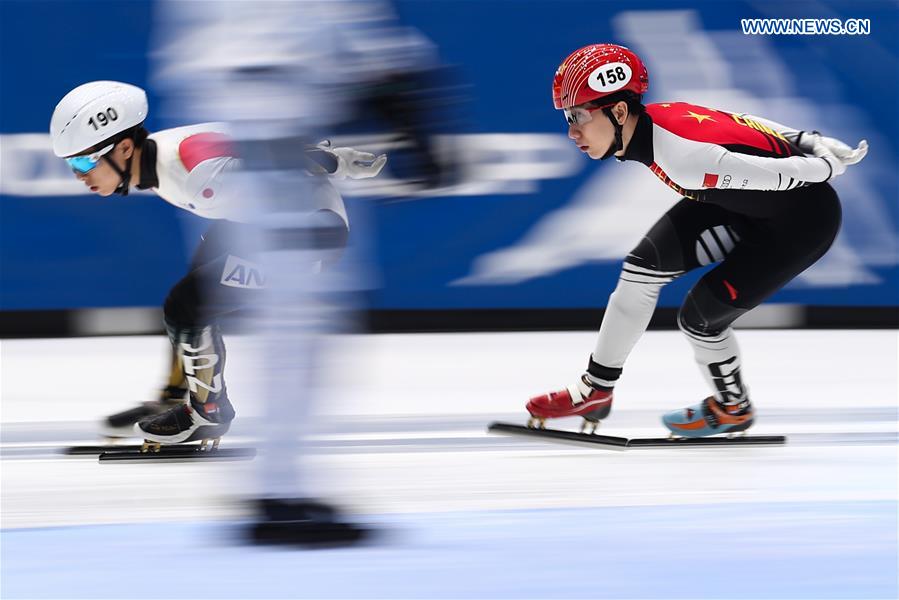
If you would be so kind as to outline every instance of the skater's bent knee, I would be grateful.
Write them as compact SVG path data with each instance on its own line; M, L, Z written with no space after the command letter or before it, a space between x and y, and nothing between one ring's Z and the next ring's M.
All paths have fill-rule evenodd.
M178 282L170 291L164 303L164 317L167 324L171 327L178 329L195 327L200 325L199 307L201 306L201 298L195 281L188 277Z
M659 271L663 270L663 259L651 238L647 236L642 239L630 252L626 261L625 266L629 263L642 268Z
M679 310L677 317L678 325L681 330L687 333L704 337L717 336L726 330L736 319L747 311L715 296L715 295L705 281L700 281L688 294Z

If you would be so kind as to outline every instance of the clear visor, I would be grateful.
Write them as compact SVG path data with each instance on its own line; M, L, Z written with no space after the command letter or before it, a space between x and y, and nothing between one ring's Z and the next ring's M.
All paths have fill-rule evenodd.
M109 152L114 148L115 144L111 144L90 155L82 155L66 158L65 160L70 167L77 173L86 174L95 168L99 162L101 157Z
M581 107L571 107L573 108L563 110L566 121L569 125L582 125L592 120L592 113L588 109Z
M613 103L596 106L592 106L582 105L563 110L566 121L569 125L583 125L591 121L593 117L593 113L596 111L613 105Z

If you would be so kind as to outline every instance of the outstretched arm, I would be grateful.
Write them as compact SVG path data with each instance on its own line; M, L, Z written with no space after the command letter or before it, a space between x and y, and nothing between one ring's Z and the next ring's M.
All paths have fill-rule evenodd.
M706 189L710 188L740 190L785 191L808 184L827 181L843 173L848 165L839 158L821 141L817 141L811 149L811 156L765 157L732 151L718 144L690 140L661 131L660 136L669 136L663 140L668 151L656 160L664 162L663 168L672 179L686 189Z
M814 153L814 148L816 144L820 143L845 165L855 164L863 159L867 152L868 146L866 140L861 140L856 148L852 148L838 139L824 136L816 131L804 131L789 127L768 119L747 114L741 114L740 117L750 119L768 127L779 133L806 153Z
M388 160L386 154L376 156L370 153L360 151L347 147L331 148L329 142L325 141L307 151L307 157L332 178L341 179L348 177L352 179L372 178L378 175Z

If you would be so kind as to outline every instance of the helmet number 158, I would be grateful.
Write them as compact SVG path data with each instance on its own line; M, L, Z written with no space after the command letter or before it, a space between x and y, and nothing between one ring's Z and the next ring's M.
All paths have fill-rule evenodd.
M628 65L619 62L605 65L593 71L588 78L588 84L590 88L600 92L611 92L625 87L630 80L632 75L632 71Z
M111 107L104 112L99 112L88 120L88 124L92 126L94 130L98 130L100 127L104 127L113 121L117 120L118 116L117 111Z

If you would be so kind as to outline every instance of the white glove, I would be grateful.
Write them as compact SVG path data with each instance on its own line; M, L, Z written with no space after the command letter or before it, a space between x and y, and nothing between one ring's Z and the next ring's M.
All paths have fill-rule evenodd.
M830 179L832 179L844 173L846 169L846 165L820 140L817 140L812 149L814 156L825 159L830 164L832 171Z
M816 132L802 132L798 146L803 150L807 152L814 152L815 145L821 144L845 165L852 165L858 163L866 156L868 148L867 140L863 140L859 142L858 147L854 149L838 139L824 136Z
M865 139L860 141L857 148L853 149L841 141L834 138L820 136L820 143L826 147L845 165L852 165L861 161L867 155L868 145Z
M346 147L331 148L319 144L320 148L336 156L338 163L336 171L329 176L333 178L342 179L348 177L352 179L361 179L374 177L378 175L388 160L386 154L376 156L370 153L358 151L352 148Z

